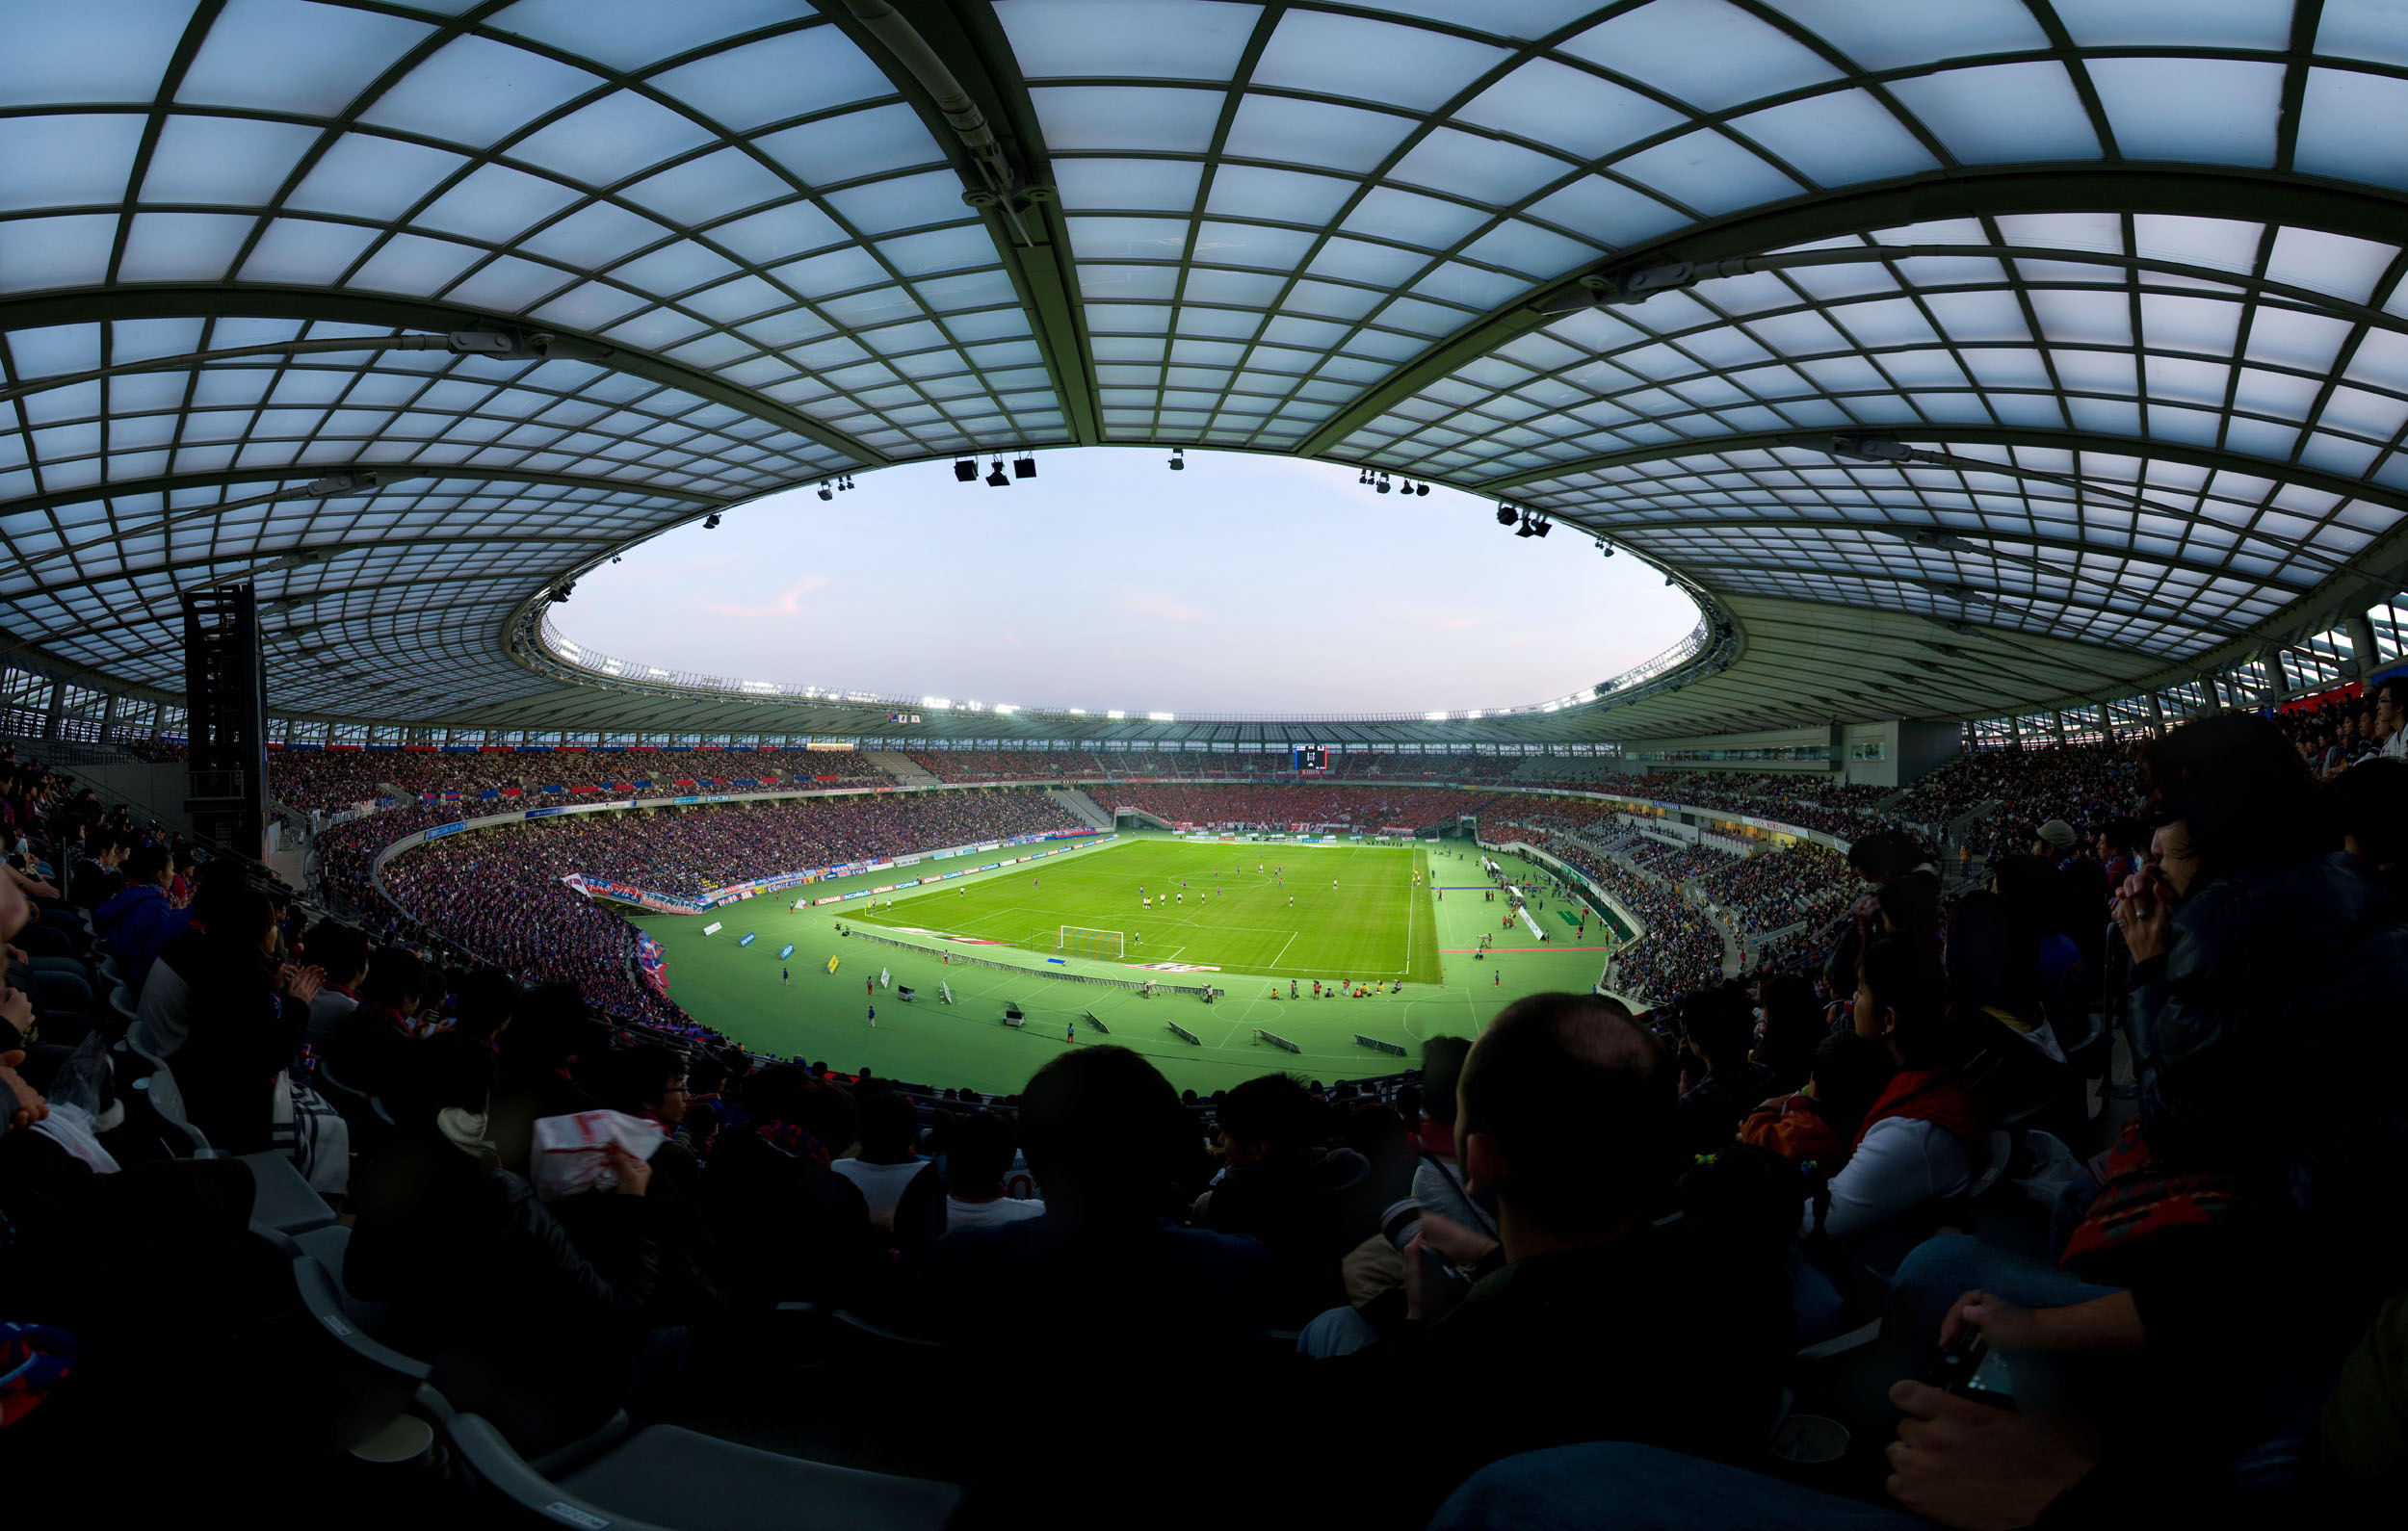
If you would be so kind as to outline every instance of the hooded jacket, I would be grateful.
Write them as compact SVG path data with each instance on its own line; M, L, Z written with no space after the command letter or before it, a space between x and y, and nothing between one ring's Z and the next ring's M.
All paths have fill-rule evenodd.
M1829 1207L1821 1227L1834 1239L1855 1239L1966 1191L1978 1149L1988 1130L1988 1114L1954 1070L1904 1070L1895 1075L1868 1111L1846 1164L1829 1181ZM1810 1203L1801 1216L1801 1234L1814 1232L1815 1209Z

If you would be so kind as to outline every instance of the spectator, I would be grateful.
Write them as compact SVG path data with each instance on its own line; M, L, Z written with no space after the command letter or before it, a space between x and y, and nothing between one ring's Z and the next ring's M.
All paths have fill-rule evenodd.
M317 923L308 933L302 953L328 974L311 1004L307 1039L313 1049L323 1053L336 1025L359 1006L358 988L364 979L369 966L369 940L357 927L329 921Z
M1339 1263L1347 1252L1375 1230L1380 1211L1365 1158L1348 1148L1325 1149L1317 1142L1326 1112L1292 1076L1274 1074L1252 1078L1229 1090L1217 1108L1218 1146L1226 1168L1198 1204L1197 1223L1218 1233L1253 1235L1270 1251L1279 1270L1273 1320L1299 1324L1345 1300Z
M94 927L107 941L136 992L165 944L191 922L191 911L172 907L168 896L170 853L165 844L146 843L130 852L123 863L124 881L117 891L92 910Z
M751 1075L742 1094L749 1123L722 1131L701 1181L701 1207L728 1276L729 1295L740 1315L756 1316L780 1301L800 1300L836 1308L862 1298L875 1275L878 1250L862 1193L854 1181L830 1170L832 1148L851 1144L859 1128L854 1103L841 1087L812 1079L798 1067L777 1064Z
M1365 1523L1420 1524L1452 1488L1478 1466L1516 1453L1576 1440L1638 1440L1728 1461L1756 1449L1775 1404L1790 1325L1776 1257L1760 1243L1743 1248L1699 1221L1659 1226L1679 1160L1669 1068L1658 1044L1614 1002L1590 996L1538 995L1509 1004L1475 1043L1460 1077L1458 1123L1470 1182L1498 1196L1500 1239L1486 1240L1425 1218L1423 1243L1439 1243L1484 1274L1450 1316L1309 1368L1296 1426L1320 1431L1344 1460L1379 1461L1381 1469L1332 1486L1332 1496ZM1410 1453L1394 1452L1394 1400L1412 1396L1453 1401L1446 1428L1415 1431ZM1687 1311L1714 1317L1693 1327L1641 1320L1674 1292Z
M1208 1485L1166 1504L1161 1490L1174 1463L1192 1463L1192 1435L1164 1425L1193 1407L1195 1378L1231 1362L1242 1341L1262 1328L1276 1270L1269 1251L1252 1238L1177 1226L1168 1219L1202 1157L1192 1123L1166 1080L1138 1053L1107 1043L1060 1053L1035 1074L1021 1096L1021 1129L1029 1164L1047 1194L1043 1215L1000 1226L956 1229L938 1242L931 1261L930 1316L973 1374L1013 1377L1019 1408L1033 1417L1079 1420L1086 1452L1079 1473L1031 1475L1012 1434L982 1429L967 1442L974 1515L1064 1523L1126 1517L1130 1504L1143 1502L1156 1523L1196 1523L1230 1492Z
M1744 989L1726 983L1687 997L1681 1008L1680 1034L1686 1048L1698 1060L1693 1070L1682 1077L1679 1109L1681 1141L1701 1154L1733 1141L1739 1122L1778 1087L1774 1070L1749 1057L1753 1027Z
M891 1090L867 1091L857 1098L860 1140L857 1155L836 1159L829 1167L860 1187L874 1226L892 1231L897 1205L905 1187L927 1165L915 1150L918 1132L917 1112L910 1102Z
M1846 1162L1865 1116L1896 1072L1885 1043L1850 1031L1825 1037L1817 1048L1806 1090L1778 1101L1768 1101L1746 1119L1740 1131L1741 1142L1767 1149L1798 1165L1812 1162L1826 1179Z
M345 1284L357 1295L390 1305L389 1343L435 1362L434 1384L456 1407L491 1417L522 1451L539 1451L587 1434L621 1406L643 1417L664 1410L682 1351L682 1335L648 1335L641 1318L660 1273L662 1247L649 1199L650 1165L614 1146L606 1151L616 1190L589 1195L574 1240L523 1178L490 1165L484 1133L493 1058L469 1039L444 1036L428 1044L425 1092L367 1178L344 1267Z
M1046 1205L1038 1200L1012 1200L1005 1197L1003 1181L1011 1166L1015 1152L1011 1122L996 1112L970 1112L954 1118L946 1161L949 1187L944 1202L947 1229L991 1227L1041 1216Z
M1804 1085L1819 1045L1831 1034L1809 979L1797 973L1773 973L1762 978L1757 987L1761 1023L1760 1037L1752 1056L1770 1070L1775 1089L1796 1090Z
M357 1006L331 1025L323 1062L327 1071L348 1089L382 1099L397 1121L421 1114L415 1104L402 1100L416 1084L421 1053L416 1012L436 979L425 962L406 947L390 946L376 950L360 987Z
M1854 1004L1855 1034L1884 1043L1896 1072L1864 1116L1845 1165L1829 1181L1829 1208L1820 1230L1835 1238L1856 1240L1964 1192L1990 1120L1957 1070L1967 1051L1947 1011L1943 973L1930 955L1896 940L1883 940L1865 949ZM1808 1207L1800 1233L1816 1233L1816 1211Z
M305 1039L309 1005L324 976L318 970L278 966L274 955L276 940L273 907L266 895L253 888L229 898L204 933L192 987L189 1033L172 1059L189 1118L218 1151L234 1155L270 1150L278 1097L284 1087L282 1072L300 1054Z
M2408 763L2379 760L2353 765L2326 786L2327 798L2343 831L2343 847L2358 858L2362 868L2401 908L2408 908Z

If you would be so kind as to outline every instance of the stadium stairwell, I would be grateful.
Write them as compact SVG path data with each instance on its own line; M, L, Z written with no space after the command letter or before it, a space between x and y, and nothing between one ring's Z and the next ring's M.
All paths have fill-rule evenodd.
M939 779L898 751L863 751L857 758L891 776L900 784L908 787L933 787L942 785Z
M1113 828L1113 816L1107 812L1085 791L1077 789L1047 789L1046 796L1081 821L1100 829Z

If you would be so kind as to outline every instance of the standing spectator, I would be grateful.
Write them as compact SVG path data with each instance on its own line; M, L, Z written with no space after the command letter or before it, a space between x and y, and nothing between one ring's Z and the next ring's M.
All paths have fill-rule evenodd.
M1200 1203L1197 1221L1216 1232L1253 1235L1271 1251L1280 1274L1274 1319L1299 1324L1345 1299L1339 1261L1376 1228L1379 1214L1366 1159L1348 1148L1324 1149L1317 1142L1327 1112L1293 1076L1272 1074L1245 1081L1228 1091L1217 1109L1225 1172Z
M1773 1069L1750 1057L1753 1025L1744 990L1735 984L1723 984L1688 997L1681 1010L1680 1035L1702 1068L1683 1077L1679 1106L1681 1140L1695 1152L1704 1153L1734 1141L1739 1122L1779 1088Z
M324 976L317 969L299 970L276 963L274 908L265 893L247 889L207 931L191 1002L189 1033L172 1063L190 1118L219 1152L231 1155L264 1152L271 1148L278 1095L284 1089L283 1071L301 1052L310 1004Z

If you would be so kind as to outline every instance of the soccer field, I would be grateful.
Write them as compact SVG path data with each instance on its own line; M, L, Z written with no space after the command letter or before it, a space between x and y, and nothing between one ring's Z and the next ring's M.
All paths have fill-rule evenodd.
M891 868L809 887L810 895L859 894L839 903L792 908L787 895L719 907L706 918L638 914L666 950L671 997L699 1020L755 1048L917 1081L1009 1094L1067 1047L1107 1041L1143 1053L1178 1086L1208 1092L1275 1069L1328 1079L1390 1073L1417 1062L1421 1042L1439 1034L1474 1035L1496 1010L1528 993L1590 987L1613 939L1609 921L1592 915L1584 937L1578 902L1545 896L1533 915L1552 934L1547 945L1482 895L1477 846L1452 840L1433 847L1310 846L1288 842L1194 843L1126 830L1107 843L1061 843L1053 854L947 880L869 911L869 891L898 874ZM1053 946L1063 923L1124 932L1125 956L1065 955ZM1152 977L1170 985L1213 984L1226 996L1209 1006L1191 995L1146 996L1124 984ZM1169 912L1139 905L1138 884L1173 895ZM1500 852L1509 875L1530 883L1540 870ZM1339 992L1344 979L1381 983L1374 993ZM1025 1025L1002 1025L1006 1004L1020 1006ZM1262 1039L1264 1032L1296 1043L1295 1054ZM1367 1037L1405 1050L1402 1056L1364 1045Z
M1414 879L1426 871L1425 854L1410 847L1300 847L1294 844L1162 841L1130 844L1088 857L1033 862L977 885L948 884L851 916L863 922L966 936L1049 953L1100 957L1124 963L1337 980L1368 978L1436 982L1440 974L1435 921L1426 914ZM1064 926L1104 933L1103 939L1060 945Z

